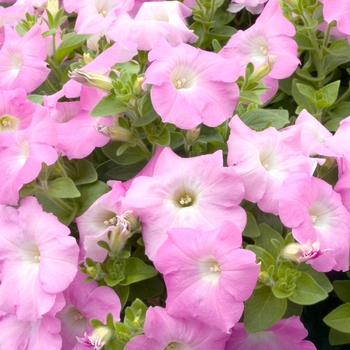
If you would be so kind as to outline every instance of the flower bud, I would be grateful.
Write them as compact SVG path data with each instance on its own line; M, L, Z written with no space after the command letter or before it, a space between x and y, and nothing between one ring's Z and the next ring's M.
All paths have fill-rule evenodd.
M91 336L87 336L86 332L85 334L84 332L84 337L82 338L77 337L77 341L82 344L86 346L93 346L95 350L100 350L111 338L113 334L112 330L108 327L106 326L103 326L96 328L93 332Z
M325 252L320 250L320 242L318 241L314 242L316 243L311 244L309 240L305 244L293 243L290 244L285 247L282 252L282 256L287 260L289 260L297 262L304 262L311 259L314 259L322 255Z
M128 130L119 126L106 126L102 124L98 124L96 125L95 126L95 130L114 140L116 140L126 142L130 142L133 140L132 133Z
M270 73L273 68L275 63L277 59L277 56L273 55L268 55L268 59L266 64L261 65L258 69L253 72L249 79L249 81L258 81L262 79Z
M126 211L123 215L119 216L118 215L116 216L117 220L117 224L116 224L114 229L111 231L110 240L110 247L112 252L117 253L121 252L121 251L124 247L126 243L126 242L131 235L130 222L129 223L128 218L132 213L132 211Z
M83 85L98 88L100 89L108 92L113 88L112 81L110 78L100 74L80 68L76 68L73 72L69 72L69 77L74 80L82 84Z
M51 14L54 19L58 11L59 7L58 0L48 0L47 5L47 9Z

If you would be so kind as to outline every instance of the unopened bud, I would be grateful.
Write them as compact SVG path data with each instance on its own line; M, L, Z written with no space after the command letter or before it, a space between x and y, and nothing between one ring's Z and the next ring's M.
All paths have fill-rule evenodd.
M100 74L90 71L86 70L82 68L78 68L73 71L74 72L69 72L69 77L74 80L82 84L83 85L98 88L100 89L108 92L113 88L112 81L110 78Z
M88 336L85 332L83 338L76 337L78 342L86 346L93 346L95 350L100 350L111 338L113 334L112 330L108 327L106 326L102 326L97 328L93 331L92 335Z
M193 142L197 139L200 134L201 129L200 126L198 126L189 130L187 130L186 135L186 140L187 140L189 144L193 144Z
M137 77L137 78L134 84L133 91L135 95L137 95L141 93L143 91L142 86L145 80L145 77Z
M273 55L268 55L268 59L266 64L261 65L258 69L253 72L249 79L249 81L259 81L269 74L273 68L277 59L277 56Z
M288 245L284 248L282 252L282 256L287 260L289 260L297 262L304 262L308 260L317 258L323 254L325 250L323 251L320 250L320 242L318 241L312 244L311 244L309 240L307 243L303 244L296 243L292 243Z
M114 140L122 141L125 142L129 142L133 140L132 133L128 130L119 126L106 126L103 124L98 124L96 125L95 126L95 130Z
M114 229L111 231L110 240L110 247L112 252L116 253L121 252L121 251L124 247L126 243L126 242L131 235L130 224L128 220L128 216L133 212L129 211L128 211L123 214L124 215L118 216L119 215L116 216L117 220L117 224L116 224Z
M93 61L92 57L91 57L90 53L83 53L83 60L85 64L88 64Z
M54 19L58 11L59 7L58 0L48 0L47 5L47 9L51 14Z

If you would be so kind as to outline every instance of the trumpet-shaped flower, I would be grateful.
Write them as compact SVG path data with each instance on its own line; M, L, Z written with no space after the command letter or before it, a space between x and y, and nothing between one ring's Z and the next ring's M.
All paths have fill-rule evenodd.
M234 13L236 13L245 8L250 12L254 14L260 14L265 6L263 4L267 2L267 0L232 0L232 4L230 4L227 10L228 11Z
M22 37L9 26L4 25L5 41L0 51L0 88L9 89L24 88L28 94L41 85L45 80L50 72L45 61L46 57L46 49L45 42L41 35L41 30L39 25L35 25Z
M297 241L302 244L319 242L319 255L308 261L315 269L322 272L333 270L348 270L350 237L350 214L343 205L341 199L340 195L333 190L331 185L320 179L309 176L305 174L294 174L285 180L276 196L279 200L279 213L282 223L292 229L292 234Z
M255 254L247 250L240 249L242 242L242 234L232 222L226 221L221 227L207 232L201 232L186 228L169 230L167 239L159 249L154 260L155 267L163 274L167 290L167 296L166 307L169 314L175 317L188 318L194 318L203 323L227 333L241 317L244 308L243 303L251 294L256 284L260 267L255 262Z
M140 176L135 178L122 201L122 211L132 210L134 215L141 217L143 237L145 244L146 253L151 260L166 238L167 231L171 228L189 228L206 231L216 228L226 220L234 221L239 230L243 230L246 223L246 216L244 210L239 205L244 195L243 181L233 168L223 167L222 153L218 151L213 154L190 158L182 158L178 156L169 148L165 148L158 157L153 172L153 176Z
M53 214L44 212L35 197L24 197L18 209L8 206L0 206L0 251L1 273L0 298L0 310L10 314L16 314L19 321L35 321L40 317L51 310L56 300L56 295L66 289L75 277L77 271L78 255L78 246L74 238L69 236L69 230L65 225L61 224Z
M177 1L162 1L160 2L147 2L143 3L134 20L127 14L120 15L108 32L107 36L114 40L127 39L136 43L139 50L144 50L148 51L152 49L159 38L164 37L173 47L185 42L195 42L198 38L193 32L193 30L188 29L184 18L192 14L191 10L181 3Z
M284 180L291 174L296 173L305 173L311 176L317 165L317 159L310 158L302 154L300 148L299 135L291 131L280 132L271 127L260 132L253 131L241 121L238 116L234 116L229 124L231 131L228 142L228 165L233 166L242 177L246 190L245 199L253 202L257 202L260 209L269 213L278 214L278 201L274 196Z
M239 91L235 82L238 77L238 71L236 62L224 59L216 53L204 51L183 43L173 48L165 39L160 39L149 53L149 59L152 63L145 73L146 77L145 83L153 85L151 89L151 98L153 106L164 122L172 123L183 129L192 129L201 123L214 127L219 125L231 117L239 98Z
M316 347L310 342L304 339L308 333L298 316L293 316L287 319L281 319L273 326L263 331L252 333L248 333L245 331L243 323L237 323L232 330L232 334L226 345L225 350L295 350L316 350Z
M85 275L80 272L78 272L74 280L63 293L66 301L66 306L56 316L61 322L62 327L61 334L63 342L63 349L72 350L77 342L76 337L82 337L85 332L89 334L94 330L89 322L92 319L97 319L105 323L108 312L112 313L114 321L118 321L120 317L121 304L117 294L110 288L106 286L98 286L96 281L84 282ZM84 347L77 345L75 349L84 349Z
M151 307L147 310L144 328L144 335L137 336L125 345L125 350L148 350L181 349L201 350L208 349L223 350L229 335L213 328L205 325L193 319L187 319L175 318L169 315L166 310L160 307Z
M61 325L59 319L55 317L56 313L64 307L65 303L62 293L58 293L54 304L50 311L41 316L38 320L32 321L22 321L18 320L17 316L13 314L6 314L0 317L0 326L2 331L0 333L0 343L2 348L7 349L45 350L43 349L58 350L62 350L62 340L60 334Z
M5 132L13 132L19 130L25 129L29 126L38 105L26 99L26 93L24 89L20 88L13 90L4 90L0 89L0 133Z
M297 43L291 38L295 33L294 25L284 17L277 0L269 0L263 11L255 23L251 27L244 31L240 30L231 37L227 44L219 53L221 55L226 58L234 58L239 66L241 67L240 74L243 75L245 70L246 65L251 61L254 65L255 69L266 63L269 55L276 56L276 61L271 71L268 76L275 79L281 79L290 76L295 70L300 62L297 56Z
M56 142L57 135L52 121L47 110L39 105L28 128L14 132L3 133L0 142L0 172L5 179L0 188L0 204L16 205L19 198L19 190L25 184L30 182L36 178L40 172L42 167L42 163L49 165L53 164L57 159L57 153L53 146Z

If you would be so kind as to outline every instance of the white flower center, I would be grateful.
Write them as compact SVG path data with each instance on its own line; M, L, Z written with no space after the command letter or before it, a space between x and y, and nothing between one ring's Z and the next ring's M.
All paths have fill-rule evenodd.
M187 206L192 202L192 198L187 194L186 195L180 198L179 203L183 206Z
M188 350L192 348L192 347L187 346L187 345L176 342L171 342L171 343L167 345L167 347L163 350Z
M21 246L20 250L19 252L23 262L26 265L34 264L39 265L41 257L39 249L34 241L30 241L32 242L27 242Z
M171 75L171 82L172 80L174 86L177 90L182 89L189 89L195 86L198 78L198 75L193 67L189 64L184 65L180 64L173 71Z

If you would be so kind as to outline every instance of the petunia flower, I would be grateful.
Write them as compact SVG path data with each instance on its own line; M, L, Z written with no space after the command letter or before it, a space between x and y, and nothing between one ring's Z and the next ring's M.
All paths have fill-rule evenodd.
M224 350L226 341L229 335L220 331L207 326L193 319L179 318L175 318L169 315L166 310L160 307L150 307L146 313L146 318L144 328L144 335L137 336L127 343L124 350L153 350L176 349L183 350L187 349L196 350L212 349L219 350Z
M70 232L68 228L60 222L52 213L45 213L35 197L24 197L18 209L8 206L0 206L0 254L1 270L0 299L0 310L10 314L16 314L19 321L35 321L40 317L51 310L56 300L56 295L66 289L75 277L77 271L78 255L78 246L75 239L69 236Z
M41 85L46 79L50 71L45 61L46 57L46 48L44 39L42 37L39 25L34 25L22 38L14 29L7 25L4 26L5 37L5 41L0 51L0 88L8 89L23 88L28 94Z
M247 250L241 249L242 241L242 235L233 222L225 221L222 226L210 231L203 232L185 228L174 228L168 231L168 237L158 251L154 259L155 266L159 272L163 274L167 290L166 308L169 314L175 317L188 318L194 318L203 323L227 333L241 317L243 312L243 301L249 298L256 284L260 267L255 262L255 254Z
M302 244L319 242L319 250L321 254L317 257L307 261L318 271L327 272L333 269L338 271L343 270L348 270L350 237L350 214L342 203L340 195L333 190L331 185L318 178L308 176L307 174L293 174L284 181L276 196L279 200L279 213L282 223L286 226L291 228L293 236L298 242Z
M66 303L65 307L57 314L57 318L61 321L61 334L63 341L62 350L72 350L76 344L76 350L80 349L83 350L85 347L77 345L77 341L76 337L81 337L86 333L92 333L93 329L89 322L92 319L97 319L104 323L108 313L112 313L114 320L117 321L120 319L121 304L118 296L113 289L107 286L98 286L97 281L84 282L84 278L88 277L79 271L74 280L63 293Z
M271 71L268 76L275 79L282 79L291 75L295 70L300 62L297 56L298 45L292 38L295 33L294 25L284 17L281 9L277 0L269 0L264 9L256 21L251 27L244 31L240 30L232 36L228 42L222 49L219 54L226 58L234 58L240 67L240 75L244 75L246 65L251 61L254 65L255 69L266 63L269 55L276 56L276 61Z
M289 318L280 320L273 326L263 331L252 333L248 333L245 331L243 323L237 323L232 330L232 334L226 344L225 350L295 350L316 350L316 348L310 341L304 340L308 333L301 322L298 316L293 316Z
M151 260L166 238L166 233L172 227L181 228L185 227L204 231L216 228L226 220L234 221L239 230L243 230L246 223L246 216L244 210L239 205L244 195L244 190L242 181L233 168L222 167L222 154L219 150L213 154L189 158L182 158L178 156L169 148L165 148L158 157L153 172L153 176L140 176L135 178L122 201L122 211L132 210L135 217L140 216L142 224L142 232L145 245L146 253Z
M164 122L172 123L182 129L191 129L202 123L208 126L214 127L219 125L231 117L239 98L239 91L235 82L238 77L238 68L236 62L224 59L216 53L204 51L183 43L173 48L164 38L159 40L149 54L149 59L152 63L145 73L146 79L144 84L152 84L151 93L151 98L153 106Z

